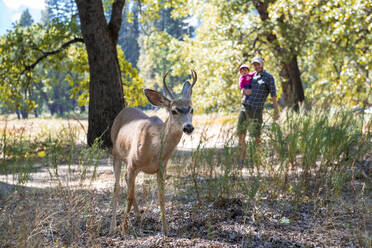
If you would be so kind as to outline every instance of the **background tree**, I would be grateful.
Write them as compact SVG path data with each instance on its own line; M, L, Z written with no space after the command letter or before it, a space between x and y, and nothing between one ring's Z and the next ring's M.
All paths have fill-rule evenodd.
M33 24L33 20L31 14L30 14L28 9L25 9L22 13L19 21L19 25L23 27L27 27ZM16 110L17 118L19 119L22 117L24 119L28 118L28 114L27 107L24 103L19 106L16 106Z
M122 20L122 12L125 1L121 0L114 1L112 5L112 11L109 23L106 20L102 3L100 0L90 1L76 0L78 8L81 25L81 29L88 56L90 78L89 87L90 99L89 103L88 136L88 144L91 145L97 137L101 137L105 146L111 146L110 133L110 129L114 119L125 105L124 95L122 87L121 75L119 66L116 46L118 41L118 36Z
M26 9L22 12L19 22L19 23L22 27L26 27L32 25L33 21L34 22L31 15L30 14L28 8Z
M190 67L198 71L199 81L194 90L194 101L197 110L205 112L225 110L236 111L239 106L240 93L237 89L238 68L243 63L249 63L252 57L258 55L264 57L266 69L276 78L279 94L283 93L287 106L294 106L306 96L310 102L323 101L329 104L342 102L345 106L368 106L371 101L371 54L369 47L371 43L371 27L365 23L372 18L370 4L368 0L294 1L273 0L257 1L240 0L226 1L219 0L205 1L132 1L124 10L124 1L95 1L91 2L64 0L50 0L43 14L44 23L27 26L16 25L13 30L0 38L0 102L5 106L36 110L60 102L52 91L63 85L61 92L72 92L80 105L90 103L88 144L104 133L105 145L109 145L108 129L115 115L126 104L139 104L141 100L143 83L138 74L144 78L147 87L157 87L164 72L171 69L170 86L175 87L188 77ZM63 103L76 104L75 100L67 99L60 93ZM189 19L197 19L197 26L190 26ZM126 101L121 92L124 87Z
M236 86L239 65L243 63L250 63L251 58L258 55L263 57L265 61L265 67L275 77L280 95L284 96L287 106L292 106L303 98L302 91L309 97L309 101L317 100L342 101L347 105L363 104L368 102L371 82L371 76L367 72L371 67L371 54L365 45L371 42L371 36L367 34L370 30L365 21L371 19L371 8L366 0L354 1L229 1L212 0L207 2L197 1L175 9L181 15L186 15L191 13L199 19L201 24L197 27L194 36L183 41L173 39L166 44L169 51L177 51L168 55L167 58L178 63L183 68L195 67L198 71L200 76L200 84L196 86L194 97L198 98L196 102L203 111L213 111L223 109L233 111L239 106L239 92Z
M26 103L31 110L35 105L29 97L30 89L35 80L35 69L42 61L57 68L64 67L62 62L68 54L68 47L79 42L84 42L87 50L89 67L89 115L88 144L92 144L97 137L102 137L105 147L110 145L109 129L116 115L124 106L124 97L116 47L118 35L121 23L121 18L124 1L115 1L112 5L112 14L108 24L105 18L103 6L101 1L86 2L77 0L80 22L72 14L71 19L58 17L45 27L41 24L33 25L25 28L20 26L16 27L13 31L2 37L1 51L10 56L2 56L0 75L3 79L0 90L5 93L1 99L3 103L9 106L13 103L16 105L23 99L22 92L27 92ZM83 38L80 38L78 28L81 27ZM53 12L48 13L51 17ZM52 60L50 55L54 55Z
M290 40L289 37L296 41L296 36L288 37L292 35L294 30L296 31L302 31L295 26L286 21L289 16L286 19L284 11L274 22L270 19L268 9L269 5L274 3L277 1L269 0L262 1L258 0L252 0L254 5L259 14L262 24L261 26L264 30L263 34L270 45L272 51L278 59L278 63L280 70L279 74L282 78L282 87L284 100L286 107L293 107L298 111L299 103L305 101L304 91L300 75L300 71L297 60L298 54L298 46L294 45L295 46L289 45L283 46L275 33L279 32L285 42ZM280 28L272 32L272 23L276 24ZM297 35L301 34L303 32L298 32Z
M186 37L189 37L193 34L194 28L187 23L186 20L188 16L178 18L172 17L172 15L174 8L170 7L168 8L161 9L156 13L158 18L152 19L148 19L142 26L142 32L139 38L140 50L140 54L137 66L139 68L141 76L149 87L153 87L157 89L162 89L162 78L165 72L171 70L171 74L169 76L168 85L171 89L176 86L182 87L184 81L190 74L190 67L180 69L181 62L171 59L178 53L177 48L170 46L170 42L181 41Z
M304 68L303 79L310 86L307 93L310 98L328 105L333 104L341 104L346 107L355 106L365 107L371 105L372 99L371 89L372 85L372 77L370 72L372 68L372 54L368 45L372 43L371 26L367 24L372 17L372 12L370 1L362 0L357 1L342 1L306 2L306 7L308 14L308 18L312 25L312 31L308 37L312 42L308 44L300 61Z
M122 28L120 29L118 43L121 47L128 62L132 63L132 66L137 67L137 63L139 55L140 47L139 49L138 39L140 34L139 11L139 5L137 1L133 1L131 4L127 4L124 9L123 13Z

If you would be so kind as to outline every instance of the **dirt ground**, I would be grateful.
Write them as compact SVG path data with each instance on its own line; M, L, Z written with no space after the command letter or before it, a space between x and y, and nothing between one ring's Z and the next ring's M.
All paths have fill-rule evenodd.
M109 235L109 227L112 215L111 208L112 191L114 178L111 169L102 161L99 166L96 179L83 185L79 180L69 179L57 186L49 181L50 187L29 186L19 188L3 201L0 209L3 222L6 214L13 223L13 230L2 230L2 235L15 235L24 232L28 234L27 240L36 247L204 247L361 247L359 239L363 239L366 234L363 230L371 230L371 219L365 219L361 216L366 216L365 209L358 209L358 199L349 197L342 205L334 204L332 208L317 208L312 202L299 204L293 201L263 199L255 204L248 202L244 196L211 200L204 198L200 202L196 199L190 178L168 178L166 201L166 211L169 227L169 237L163 237L161 233L160 210L158 206L156 185L154 176L140 175L137 184L137 194L142 216L139 222L132 212L130 234L123 234L119 231L114 235ZM126 188L124 185L119 206L118 226L120 225L125 207ZM1 247L16 247L20 243L4 238ZM183 189L177 188L179 184L183 185ZM43 184L47 185L47 178Z

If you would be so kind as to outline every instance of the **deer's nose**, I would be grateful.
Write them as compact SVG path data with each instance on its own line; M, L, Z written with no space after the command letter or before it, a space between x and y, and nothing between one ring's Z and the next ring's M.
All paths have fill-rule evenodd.
M183 132L187 134L191 134L193 132L194 128L191 124L186 124L185 126L184 124L183 131Z

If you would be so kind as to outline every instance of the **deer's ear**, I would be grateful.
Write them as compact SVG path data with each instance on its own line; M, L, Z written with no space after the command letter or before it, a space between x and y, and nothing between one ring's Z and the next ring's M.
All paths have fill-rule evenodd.
M162 107L169 107L170 103L170 100L164 96L160 93L154 90L148 89L144 89L144 93L145 95L152 105Z
M191 85L189 82L190 81L186 81L183 86L182 93L181 91L182 97L182 98L186 99L190 99L192 94L192 90Z

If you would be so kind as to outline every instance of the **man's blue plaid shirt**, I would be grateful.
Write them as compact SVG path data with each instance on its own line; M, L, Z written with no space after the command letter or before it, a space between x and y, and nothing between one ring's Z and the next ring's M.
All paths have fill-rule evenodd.
M269 93L270 93L272 97L276 97L276 89L274 80L273 76L265 71L264 70L261 74L257 74L251 79L252 93L245 101L245 104L247 104L251 106L255 109L263 109L266 100Z

